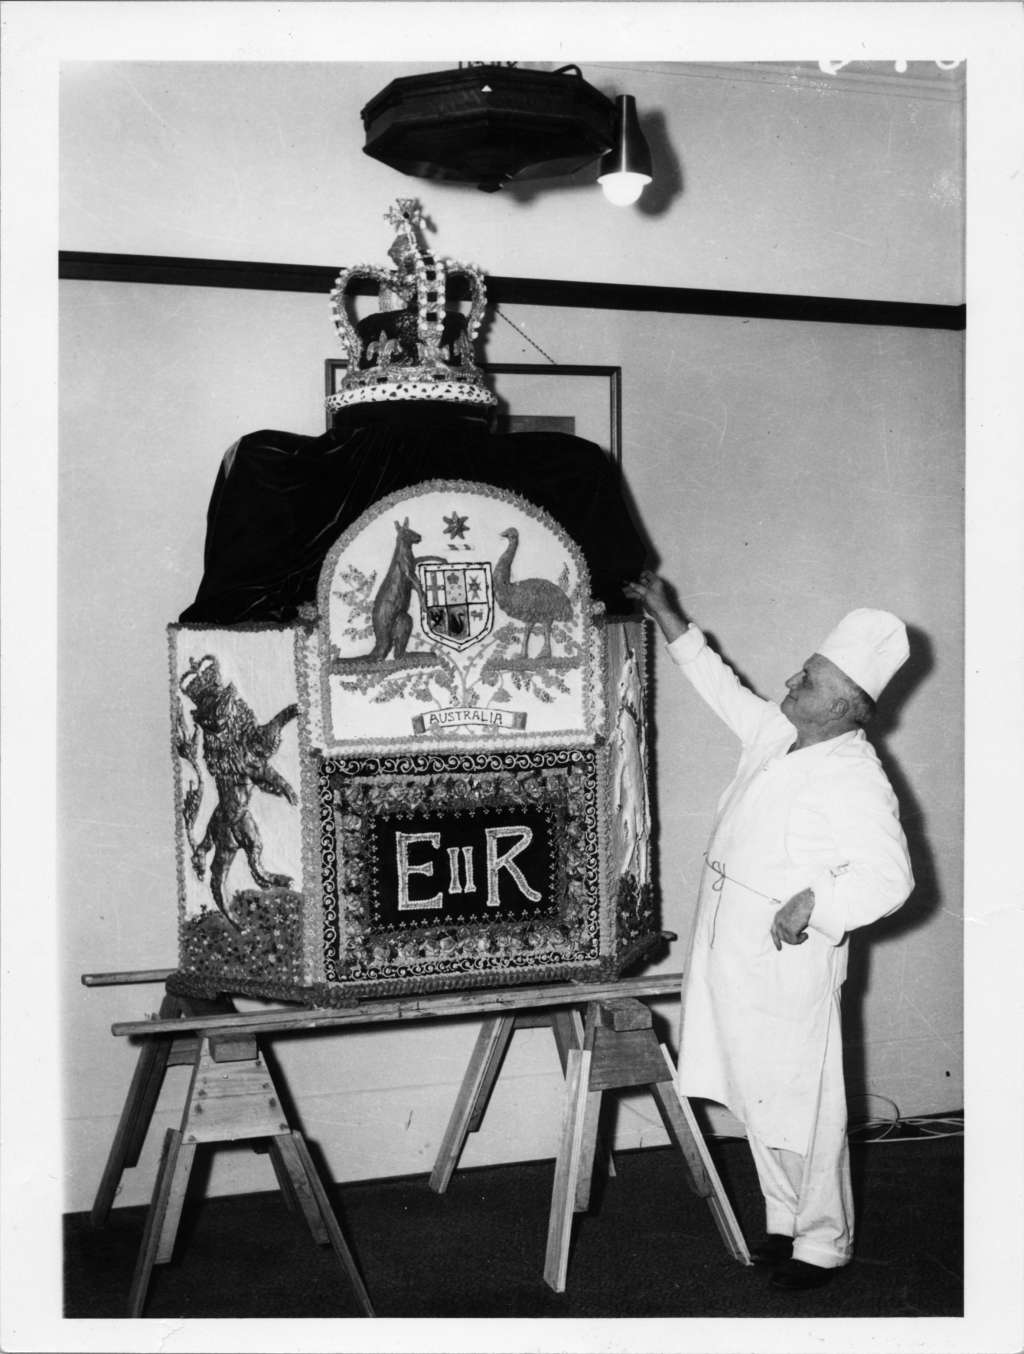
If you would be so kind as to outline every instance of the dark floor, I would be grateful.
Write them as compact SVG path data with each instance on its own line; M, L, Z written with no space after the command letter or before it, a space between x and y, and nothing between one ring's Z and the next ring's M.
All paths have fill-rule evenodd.
M431 1192L425 1176L335 1186L331 1197L380 1317L889 1317L962 1315L963 1142L958 1136L852 1146L854 1186L859 1205L856 1260L822 1290L790 1296L772 1288L763 1270L741 1266L725 1251L706 1203L689 1193L681 1156L670 1147L616 1154L617 1174L601 1189L589 1213L577 1217L566 1292L556 1295L542 1279L554 1163L547 1161L457 1172L444 1196ZM146 1317L343 1317L360 1315L347 1279L329 1247L316 1247L299 1215L290 1214L277 1192L203 1200L195 1178L173 1261L154 1269ZM66 1217L65 1316L95 1318L124 1316L146 1210L135 1207L115 1210L103 1230L93 1230L85 1213ZM749 1242L759 1237L763 1213L745 1141L715 1140L708 1144Z

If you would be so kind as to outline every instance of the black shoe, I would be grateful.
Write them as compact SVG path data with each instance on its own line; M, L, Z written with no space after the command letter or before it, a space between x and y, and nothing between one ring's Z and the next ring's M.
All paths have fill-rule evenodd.
M790 1258L780 1265L771 1276L771 1283L775 1287L789 1291L801 1291L822 1287L831 1280L835 1272L834 1268L827 1268Z
M793 1238L785 1235L768 1233L758 1245L750 1248L750 1255L754 1265L779 1265L791 1257L793 1245Z

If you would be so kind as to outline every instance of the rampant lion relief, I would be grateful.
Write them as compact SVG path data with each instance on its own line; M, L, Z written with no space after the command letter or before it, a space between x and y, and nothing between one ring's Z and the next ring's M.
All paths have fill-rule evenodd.
M240 697L233 683L223 683L217 659L209 654L191 661L178 686L193 705L194 728L188 732L186 713L180 701L176 709L176 751L192 768L196 779L183 795L182 812L194 873L203 880L210 852L209 889L215 904L231 926L239 929L229 912L224 889L229 870L239 851L243 851L253 880L262 888L291 888L292 877L266 870L262 864L263 840L250 804L255 788L283 798L296 807L299 799L290 784L269 762L280 747L282 728L299 713L297 705L289 704L265 724L259 725L249 705ZM194 831L203 795L203 783L198 760L199 731L202 735L202 757L218 796L202 837L197 840Z

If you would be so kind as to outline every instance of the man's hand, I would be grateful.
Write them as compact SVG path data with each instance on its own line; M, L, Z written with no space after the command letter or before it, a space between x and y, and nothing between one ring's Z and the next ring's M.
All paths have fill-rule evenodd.
M808 939L806 928L814 907L814 895L812 889L805 889L791 898L776 911L771 929L771 938L777 951L781 951L782 944L798 945L803 943Z
M671 599L665 580L648 571L644 571L635 582L626 582L623 587L625 595L642 606L645 611L659 626L667 642L671 642L686 630L687 620Z

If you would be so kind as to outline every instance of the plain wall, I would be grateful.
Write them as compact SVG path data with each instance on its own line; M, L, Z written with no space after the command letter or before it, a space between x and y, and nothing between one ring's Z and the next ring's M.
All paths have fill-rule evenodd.
M62 248L94 251L338 265L381 258L388 244L380 218L396 196L419 196L437 229L437 246L444 254L501 275L958 304L963 297L963 71L943 73L924 61L913 78L895 75L891 63L878 63L878 75L751 66L586 63L582 74L604 94L633 93L652 152L656 178L634 210L606 205L594 185L595 165L566 180L483 193L470 187L411 179L364 155L360 109L392 79L440 68L392 63L152 63L69 63L63 67L61 136Z
M936 1113L962 1104L960 1059L961 573L960 335L933 331L515 308L509 316L567 362L590 361L623 367L623 465L638 517L689 608L758 691L771 696L846 609L862 603L890 605L914 626L917 660L895 711L883 710L881 745L902 798L919 884L911 905L856 943L848 1003L851 1088L855 1113ZM68 1207L87 1207L123 1101L135 1051L107 1033L113 1020L136 1018L159 1002L157 989L81 989L81 972L174 966L176 941L169 716L164 627L190 601L199 578L205 508L220 454L242 430L269 425L319 432L322 362L334 350L321 298L269 293L70 282L63 285L64 407L61 501L61 854L68 1068ZM276 1048L305 1125L339 1179L377 1176L429 1168L470 1052L474 1023L292 1039ZM664 925L681 936L660 968L680 970L712 806L736 759L731 736L695 702L658 650L656 677L657 779ZM554 1151L559 1079L553 1043L542 1031L517 1035L490 1114L466 1151L466 1164L541 1156ZM213 1190L267 1187L265 1159L222 1150L210 1185ZM620 1115L619 1144L633 1146L664 1140L657 1115L645 1097L633 1097ZM510 326L494 326L488 356L495 361L525 360L524 342ZM180 1110L184 1072L169 1076L157 1124L172 1127ZM141 1202L152 1178L147 1158L125 1181L124 1202ZM673 1032L676 1004L658 1006Z
M853 1112L936 1113L961 1106L962 335L936 331L506 306L504 314L557 361L623 367L623 467L638 517L687 606L756 689L771 697L842 613L854 604L892 607L913 626L916 659L883 709L878 740L902 799L919 885L909 906L856 947L847 1002ZM343 90L349 118L392 70L306 67L231 72L154 67L140 99L139 71L95 68L70 72L64 88L65 248L314 262L381 260L391 237L379 218L394 196L415 191L437 223L436 248L501 273L950 301L960 300L958 231L949 204L959 178L959 105L854 91L820 96L814 85L650 74L673 118L713 97L717 189L701 194L691 178L659 217L606 208L592 188L559 189L525 203L409 181L350 154L352 192L324 170L324 139L308 131L307 101ZM173 966L177 951L165 627L191 599L200 576L205 509L220 455L243 432L265 426L319 432L324 358L338 356L325 297L198 288L67 282L61 287L60 848L67 1208L90 1206L136 1056L109 1026L156 1008L158 989L82 989L81 972ZM289 1039L274 1046L305 1125L338 1180L429 1170L476 1032L472 1021ZM712 806L736 759L729 736L698 708L660 655L656 670L657 772L664 924L681 936L661 968L680 969ZM463 1157L466 1165L551 1155L557 1135L559 1076L551 1037L537 1030L516 1035L491 1111ZM805 138L828 108L828 135L873 171L863 176L860 209L882 224L868 288L859 250L805 224L834 210L837 186ZM757 172L743 157L753 130L791 169L786 196L737 222L736 202L717 188ZM147 1199L163 1128L176 1124L185 1087L182 1072L171 1072L139 1170L127 1173L119 1203ZM209 1185L213 1192L272 1187L265 1157L221 1149ZM875 119L863 117L866 99L881 99L890 124L931 130L885 179ZM665 1141L650 1100L634 1095L618 1115L621 1147ZM488 361L544 361L521 332L495 317L488 326ZM940 208L926 186L941 168L953 187ZM193 248L173 207L188 190ZM697 282L692 251L719 265ZM671 1035L676 1003L657 1006ZM330 163L346 164L336 136Z

